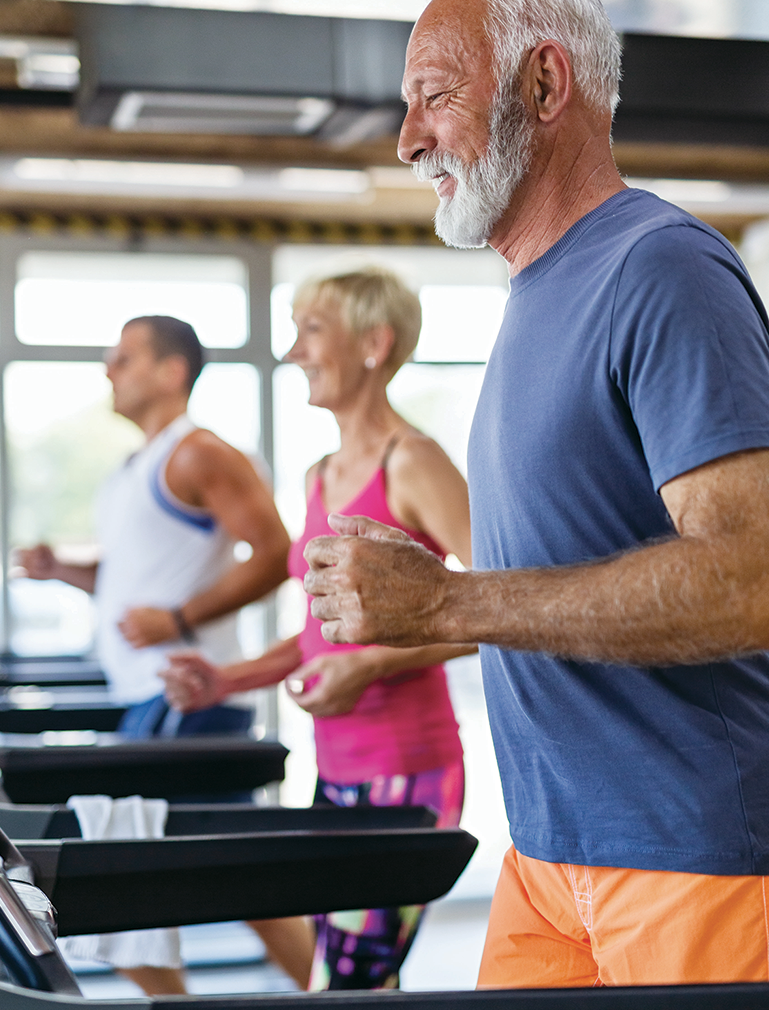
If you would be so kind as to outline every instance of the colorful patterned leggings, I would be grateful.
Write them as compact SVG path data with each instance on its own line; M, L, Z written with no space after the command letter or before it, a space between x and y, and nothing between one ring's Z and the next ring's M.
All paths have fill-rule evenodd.
M408 906L397 908L349 911L316 916L315 921L318 935L309 987L311 991L349 989L386 989L399 987L399 970L412 944L424 911L424 906ZM438 813L437 827L456 827L459 822L464 796L464 765L460 760L443 768L407 776L377 776L370 782L354 785L336 785L319 779L314 803L348 807L359 806L429 806Z

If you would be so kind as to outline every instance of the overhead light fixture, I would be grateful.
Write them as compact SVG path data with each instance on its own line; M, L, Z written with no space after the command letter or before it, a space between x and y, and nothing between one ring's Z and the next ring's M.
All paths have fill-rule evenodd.
M20 87L29 89L60 90L75 90L79 82L80 61L78 57L72 53L32 52L20 61L18 79Z
M79 84L80 65L76 43L72 40L46 37L0 36L0 58L14 60L17 66L17 82L20 89L74 91Z
M727 183L717 180L655 179L635 178L625 180L631 187L648 190L663 199L675 204L696 203L723 203L729 200L733 193L733 188Z
M351 195L364 194L369 188L369 178L366 172L354 170L295 168L288 168L279 171L278 176L279 185L288 192L315 192L329 194Z
M693 214L707 219L711 216L769 217L769 186L761 184L728 183L716 180L657 179L627 178L626 183L635 188L645 189Z
M668 0L662 3L649 2L629 3L625 0L605 0L604 6L616 30L620 32L650 34L677 35L687 37L709 37L713 38L748 37L766 38L766 21L763 3L754 4L744 0Z
M734 197L735 191L731 185L714 179L626 179L627 184L635 189L644 189L671 203L686 205L690 204L725 203Z
M150 162L128 162L88 159L29 158L21 158L15 163L14 172L19 179L34 181L65 182L84 184L104 184L152 187L214 188L218 189L239 187L243 182L244 172L240 167L228 165L186 164Z
M0 189L42 192L66 192L83 194L149 197L160 194L165 198L200 198L220 200L246 200L290 203L305 202L365 201L373 197L370 176L366 171L304 168L266 169L232 165L28 157L18 159L0 158Z
M373 186L378 189L420 189L433 191L432 182L428 181L423 182L418 179L411 168L404 165L402 166L372 166L368 171Z

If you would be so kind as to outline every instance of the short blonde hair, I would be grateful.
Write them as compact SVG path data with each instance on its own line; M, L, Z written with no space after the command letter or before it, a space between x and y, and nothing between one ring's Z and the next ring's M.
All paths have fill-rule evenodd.
M360 335L379 325L389 325L394 333L394 342L385 364L393 374L411 357L417 345L422 321L421 305L418 296L408 288L398 276L387 269L376 266L368 266L354 270L310 279L299 286L294 297L294 308L305 306L312 302L330 300L338 306L345 323L353 334Z

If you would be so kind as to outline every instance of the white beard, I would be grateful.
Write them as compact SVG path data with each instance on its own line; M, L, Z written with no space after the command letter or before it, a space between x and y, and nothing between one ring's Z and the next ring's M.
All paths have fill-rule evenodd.
M427 153L413 167L414 174L422 181L431 181L446 173L456 180L456 189L452 197L442 197L435 218L435 233L448 245L460 248L477 248L485 246L495 227L509 205L513 195L529 168L532 155L534 126L519 95L511 96L517 85L512 83L495 101L490 122L488 148L484 155L474 163L467 164L453 154Z

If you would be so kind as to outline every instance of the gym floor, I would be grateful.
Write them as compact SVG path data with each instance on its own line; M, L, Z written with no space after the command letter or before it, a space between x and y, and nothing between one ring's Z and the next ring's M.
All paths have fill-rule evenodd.
M431 906L402 972L401 981L403 990L461 990L474 988L484 939L490 901L486 899L454 899L448 897ZM184 927L182 931L182 949L187 968L188 991L197 995L288 991L295 987L280 971L264 959L260 942L252 932L241 923L226 923L217 925ZM83 994L90 999L112 999L137 997L141 993L132 983L101 966L73 962Z

